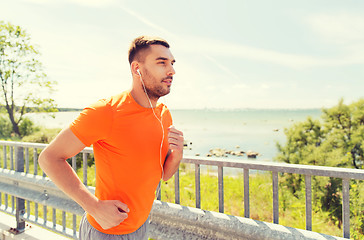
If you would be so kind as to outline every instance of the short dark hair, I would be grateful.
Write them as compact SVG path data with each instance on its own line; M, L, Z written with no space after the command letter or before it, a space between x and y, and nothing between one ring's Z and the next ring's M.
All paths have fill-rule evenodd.
M128 59L130 64L136 59L139 61L143 61L145 59L141 59L140 53L146 50L151 46L149 45L161 45L167 48L169 48L170 47L167 41L161 38L157 37L143 36L142 36L135 38L131 45L129 49Z

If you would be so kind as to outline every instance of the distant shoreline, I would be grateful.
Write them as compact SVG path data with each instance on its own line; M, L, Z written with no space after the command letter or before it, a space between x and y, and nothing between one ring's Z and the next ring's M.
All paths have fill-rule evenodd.
M58 112L78 112L83 110L83 108L57 108ZM45 111L36 111L40 109L36 108L30 107L26 109L25 113L48 113ZM1 106L0 104L0 113L7 113L6 110L5 106ZM18 109L19 109L19 107L15 107ZM50 111L49 113L51 113Z
M80 108L57 108L58 110L58 112L75 112L78 111L76 112L81 111L84 109Z

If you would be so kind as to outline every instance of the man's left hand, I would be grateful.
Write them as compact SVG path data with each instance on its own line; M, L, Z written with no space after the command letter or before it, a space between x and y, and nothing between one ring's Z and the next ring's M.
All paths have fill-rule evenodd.
M169 148L175 156L179 156L182 158L183 153L184 141L183 133L182 132L178 130L177 130L173 125L169 127L168 140L169 144Z

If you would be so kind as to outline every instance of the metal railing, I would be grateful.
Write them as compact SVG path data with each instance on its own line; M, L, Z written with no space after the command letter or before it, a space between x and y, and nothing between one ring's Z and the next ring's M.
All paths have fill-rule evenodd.
M76 203L70 199L64 194L47 178L45 173L40 171L38 164L38 158L40 151L44 149L47 145L45 144L16 142L0 141L0 146L2 146L2 156L0 156L0 210L15 215L17 223L17 231L22 232L25 228L25 221L31 222L72 238L77 238L77 215L81 217L84 212L83 209ZM83 165L87 166L87 155L93 153L92 148L86 148L81 151L83 161ZM56 213L57 209L62 211L62 224L57 224L57 220ZM72 214L72 228L67 227L67 214ZM83 169L83 182L87 186L87 167ZM71 164L74 170L77 171L76 156L73 156ZM52 207L52 222L47 221L49 215L48 210L48 206ZM40 216L39 204L43 205L42 210L44 216ZM94 188L88 186L89 191L94 193ZM31 203L34 203L34 207L30 207ZM35 211L31 215L31 209ZM8 205L11 201L11 206Z
M39 151L46 147L46 144L25 143L0 141L2 147L3 155L0 159L0 192L4 192L4 204L1 200L1 210L13 213L17 218L20 230L23 225L24 220L38 224L71 237L77 238L76 215L82 215L83 211L80 207L57 189L51 181L42 174L38 172L38 157ZM343 234L344 238L350 238L350 210L349 183L350 179L364 180L364 170L290 164L269 162L248 161L250 160L217 159L194 157L183 158L182 162L195 165L195 180L196 208L201 208L201 191L200 193L201 166L205 165L210 166L217 166L219 201L219 212L224 214L224 168L236 168L243 169L244 175L244 218L250 218L249 175L251 170L268 171L272 173L273 211L273 224L279 224L279 194L278 181L279 173L286 173L301 174L305 175L306 205L306 230L312 231L312 191L311 180L312 176L321 176L338 178L342 179L343 187L343 202L342 206L343 214ZM86 148L82 151L83 171L83 183L87 186L87 155L93 153L92 148ZM175 175L175 203L180 204L180 183L179 170ZM72 229L66 228L66 212L72 213L73 217ZM47 205L53 207L53 215L52 222L47 222ZM58 225L56 222L56 209L62 210L62 224ZM38 203L43 204L43 220L38 215ZM32 200L35 204L35 209L34 216L30 214L30 203ZM72 167L77 171L76 162L76 157L72 157ZM8 207L8 194L12 195L11 199L12 207ZM33 166L33 173L30 173L30 166ZM95 188L89 187L89 191L93 192ZM17 202L17 208L15 211L15 197ZM27 206L25 209L24 200L27 200ZM161 200L161 193L159 192L158 200Z
M364 180L364 170L330 167L281 163L271 162L263 162L244 160L227 160L204 158L191 157L185 158L181 162L195 164L195 181L196 185L195 189L196 195L196 208L200 208L201 204L200 181L200 166L203 165L218 166L218 172L219 212L224 213L224 178L223 169L227 167L232 168L238 168L243 169L244 175L244 218L250 218L249 174L249 170L253 170L268 171L272 173L273 211L273 223L279 224L279 210L278 177L278 173L284 173L301 174L305 176L306 208L306 230L312 231L312 187L311 182L312 176L320 176L338 178L342 179L342 192L343 198L342 209L343 213L342 217L343 225L343 234L344 238L350 238L350 207L349 184L350 179L360 180ZM178 179L175 182L176 197L175 201L179 204L179 174L178 173L174 176ZM157 199L161 199L159 195Z

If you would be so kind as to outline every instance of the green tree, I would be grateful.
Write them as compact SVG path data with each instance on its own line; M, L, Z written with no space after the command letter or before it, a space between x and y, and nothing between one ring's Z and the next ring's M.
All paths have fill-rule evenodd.
M326 131L326 140L328 144L326 150L330 150L332 151L338 149L343 157L341 162L337 162L336 166L345 167L351 167L359 169L364 168L364 157L363 153L364 143L364 99L362 99L349 105L343 104L343 100L340 100L339 104L332 108L323 110L323 119L325 123Z
M12 132L21 137L22 133L19 127L23 119L24 114L31 111L53 112L57 111L55 101L50 97L54 89L55 82L49 81L43 70L43 66L39 60L40 53L35 46L31 44L31 39L27 32L19 26L14 25L0 21L0 66L1 94L0 107L5 108L12 125Z
M309 116L307 120L294 124L291 128L285 129L286 141L285 145L277 143L278 151L277 160L293 164L302 164L363 169L364 165L364 98L349 105L345 105L341 99L335 107L322 110L323 114L320 120L314 120ZM331 219L340 227L342 223L342 218L341 204L342 198L341 194L342 184L340 179L330 178L328 181L318 177L313 177L314 200L320 203L322 209L328 212ZM281 183L291 191L294 196L298 197L297 192L301 190L304 180L303 176L295 174L287 174L282 177Z

